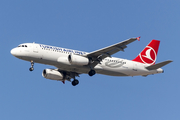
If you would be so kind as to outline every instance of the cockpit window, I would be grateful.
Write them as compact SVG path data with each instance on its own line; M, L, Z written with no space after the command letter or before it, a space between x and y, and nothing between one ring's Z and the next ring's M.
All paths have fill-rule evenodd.
M20 45L17 47L27 47L27 45Z

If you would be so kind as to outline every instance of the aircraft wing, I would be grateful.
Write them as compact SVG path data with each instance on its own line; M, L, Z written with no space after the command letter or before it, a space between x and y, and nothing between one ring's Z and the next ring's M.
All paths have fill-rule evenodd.
M86 54L86 57L91 58L94 62L91 64L93 68L95 66L99 63L100 63L101 60L107 57L112 57L110 56L120 51L124 51L125 47L126 48L128 47L125 45L131 44L129 43L136 41L134 40L138 40L141 38L139 37L137 38L131 38L121 42L115 44L101 49L94 51L88 54Z

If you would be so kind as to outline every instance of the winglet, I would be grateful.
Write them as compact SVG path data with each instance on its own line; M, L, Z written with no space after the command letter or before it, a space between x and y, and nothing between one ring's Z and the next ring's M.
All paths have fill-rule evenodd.
M140 36L136 38L139 42L141 37L140 38Z

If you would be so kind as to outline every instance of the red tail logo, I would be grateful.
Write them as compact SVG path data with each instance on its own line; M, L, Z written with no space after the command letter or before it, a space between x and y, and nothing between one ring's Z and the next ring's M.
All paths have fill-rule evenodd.
M147 45L144 49L133 61L140 62L146 64L155 64L156 59L158 51L160 41L156 40L152 40L148 45L148 47Z
M156 59L156 53L154 49L148 46L140 53L139 57L140 55L140 59L144 62L142 63L151 64L155 63Z

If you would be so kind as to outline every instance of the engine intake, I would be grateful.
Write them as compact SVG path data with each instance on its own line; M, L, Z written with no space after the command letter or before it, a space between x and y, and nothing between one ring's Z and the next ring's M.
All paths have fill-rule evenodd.
M61 80L59 81L64 80L65 77L64 74L56 70L52 69L44 69L42 75L44 78L54 80Z
M68 56L68 61L73 65L80 65L81 66L90 64L89 63L89 59L85 57L77 55L72 55L72 54Z

